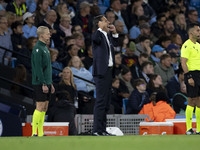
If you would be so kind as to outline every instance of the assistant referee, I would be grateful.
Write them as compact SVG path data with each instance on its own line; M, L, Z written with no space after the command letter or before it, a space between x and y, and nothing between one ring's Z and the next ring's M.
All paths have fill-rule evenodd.
M37 34L39 39L34 48L33 49L31 58L32 70L32 82L35 94L36 106L36 108L33 114L32 125L32 136L44 136L43 129L43 125L45 117L45 114L47 110L49 101L51 97L51 94L55 92L55 90L52 83L52 74L51 59L49 51L46 45L49 41L51 36L50 37L50 32L48 28L44 26L40 26L37 30ZM38 135L37 132L37 128L38 130Z
M184 71L184 80L186 85L188 98L188 105L187 105L185 113L186 117L186 126L187 128L186 135L196 134L200 134L200 44L197 42L200 38L200 28L198 24L190 24L188 28L189 39L182 45L181 52L181 61L182 67ZM196 133L193 131L192 126L192 119L193 115L194 107L196 107L195 113L196 117L196 124L197 128Z

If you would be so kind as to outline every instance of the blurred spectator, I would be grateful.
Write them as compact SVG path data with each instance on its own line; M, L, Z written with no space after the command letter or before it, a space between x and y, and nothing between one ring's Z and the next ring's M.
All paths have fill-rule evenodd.
M171 42L175 44L176 44L181 47L183 43L181 36L177 33L172 33L170 37L171 38Z
M128 100L127 107L126 105L127 109L127 114L138 114L142 108L143 106L144 105L150 102L149 100L149 96L147 92L146 91L146 82L142 79L139 78L134 81L134 87L135 89L131 94Z
M46 14L45 19L38 25L41 26L47 26L49 28L51 35L51 46L49 47L53 48L57 48L57 49L61 48L62 43L62 39L65 37L65 33L61 30L60 29L58 25L56 24L55 24L57 17L57 15L55 11L53 10L49 10Z
M142 71L140 75L139 73L139 77L143 79L144 79L144 80L148 85L150 78L150 76L155 73L154 72L153 64L149 61L145 61L141 66Z
M105 14L105 16L110 23L110 24L114 24L115 21L117 17L115 15L113 11L107 11Z
M140 34L138 38L134 41L136 41L136 43L138 43L141 36L145 36L150 38L150 32L151 34L150 25L149 23L145 23L143 24L142 24L139 26L140 30Z
M83 59L83 63L86 69L89 70L90 66L91 67L93 63L93 58L92 49L92 45L88 45L90 46L87 46L86 51L87 49L87 56L86 54L84 61Z
M84 60L86 55L85 46L85 42L84 37L82 33L77 33L73 34L73 36L75 40L75 42L77 46L79 49L78 54L82 61L83 60Z
M173 104L174 111L178 114L185 114L185 112L187 104L188 97L187 96L186 86L183 80L180 84L180 92L175 94L173 97L172 106Z
M153 64L154 67L157 63L161 62L160 61L160 57L163 55L164 51L164 47L163 49L160 45L154 45L151 52L152 52L150 56L150 60Z
M71 20L70 16L67 14L63 14L60 19L60 21L59 28L65 33L65 37L70 36L72 35L71 30L72 29Z
M181 13L177 15L175 19L175 32L179 34L181 37L183 42L184 42L188 39L188 35L186 29L187 31L187 25L185 17L185 15Z
M83 64L79 57L77 56L73 56L69 62L69 65L67 66L71 67L73 74L90 81L92 82L93 81L93 77L91 73L86 69L85 69ZM79 91L83 91L89 94L89 92L92 96L93 95L93 91L95 88L95 86L94 85L83 80L79 79L75 77L74 78L74 83L76 84L78 92Z
M129 29L130 39L137 39L141 33L140 26L143 24L148 23L149 20L150 19L145 16L143 15L139 17L138 20L138 24L131 27L130 31Z
M150 120L148 119L146 119L146 121L163 122L165 122L165 119L174 119L176 114L174 110L173 110L169 104L167 104L168 99L167 95L163 92L158 92L156 95L156 103L154 106L153 102L150 103L143 106L142 110L138 113L140 114L144 114L149 115Z
M56 93L57 100L52 107L49 108L48 113L48 122L69 122L69 135L77 135L77 131L75 123L75 120L76 110L74 106L71 102L71 98L69 92L64 90L65 91L60 91Z
M114 108L114 114L122 114L122 98L119 93L119 89L120 83L119 77L118 79L117 77L113 79L112 82L112 86L111 93L112 91L111 100L111 104Z
M125 11L121 11L121 4L120 0L110 0L110 8L106 10L108 11L112 10L114 13L118 18L118 20L122 21L124 25L124 28L123 33L126 34L128 33L129 25L128 16Z
M170 36L171 36L171 35L174 31L175 27L174 29L174 24L172 20L171 19L167 19L164 23L164 31L163 35Z
M171 64L175 72L176 71L177 71L179 67L180 60L180 56L179 53L176 53L173 52L169 53L171 57Z
M149 55L150 57L151 51L151 47L150 46L151 42L149 38L146 36L140 36L139 41L140 42L136 44L136 51L133 53L137 56L138 56L142 53L145 53Z
M155 73L160 75L162 79L163 84L165 87L167 83L171 78L172 76L173 78L174 72L173 67L171 65L171 56L168 54L163 54L160 58L160 62L156 64L155 68L154 69Z
M69 15L70 19L70 23L71 22L71 18L69 14L69 11L67 7L67 4L63 2L60 2L56 7L57 16L57 20L56 23L59 24L61 20L61 17L64 15Z
M125 54L127 47L128 47L129 39L127 34L119 34L119 36L118 43L119 41L118 47L114 47L114 51L117 52L122 52L120 53Z
M13 33L11 36L11 40L13 45L13 49L15 52L19 52L21 50L25 47L26 40L24 36L23 37L23 32L22 28L23 26L21 22L17 21L15 22L11 25L11 26ZM16 55L18 54L13 54L14 57L18 56Z
M136 50L136 46L134 42L130 41L132 42L129 42L128 47L126 49L125 53L122 57L122 63L128 67L130 67L137 62L137 56L135 55L134 54Z
M60 82L61 76L62 74L61 71L59 71L59 70L63 70L63 66L62 63L60 63L60 62L56 61L59 53L58 50L55 49L49 48L50 54L51 55L51 65L52 65L52 67L54 67L54 68L52 68L52 79L54 83L57 83ZM59 69L59 70L53 69L56 68Z
M68 64L70 60L73 56L78 56L78 52L79 48L74 44L70 44L72 45L69 45L65 51L64 50L60 56L58 61L62 63L64 67L68 66Z
M9 3L8 4L6 7L6 11L10 11L16 14L17 18L16 17L17 21L22 21L23 20L22 15L23 17L23 14L27 12L26 3L25 4L26 0L15 0Z
M187 25L191 24L192 23L198 23L200 26L200 22L198 22L198 11L193 9L191 10L189 10L188 13Z
M166 18L164 14L159 14L156 19L158 20L152 24L151 29L151 30L155 37L159 38L162 33L163 33L164 29L162 28L164 28L164 24L166 20Z
M16 83L21 84L25 86L28 86L27 77L26 68L21 64L19 65L17 65L15 69L15 75L13 81ZM13 84L11 87L11 91L18 94L30 97L32 98L32 93L28 90L27 89Z
M159 40L155 43L157 44L164 48L165 50L169 45L169 44L173 43L171 41L171 37L163 35L160 37L159 36ZM174 34L173 32L172 36Z
M173 21L174 21L176 16L180 13L180 7L178 5L174 4L170 6L169 5L169 10L170 14L169 18Z
M154 74L150 76L150 78L147 90L149 95L150 95L155 92L158 93L159 92L163 92L167 94L167 90L166 89L163 85L161 76L157 74Z
M118 76L121 72L125 66L125 65L122 64L122 60L121 53L120 52L116 52L115 55L115 61L114 66L115 76Z
M143 1L145 0L139 0L142 2L142 6L144 11L144 15L150 18L151 19L156 16L156 14L153 8L146 2Z
M176 71L176 73L168 82L166 86L168 93L170 99L172 100L172 99L176 93L180 93L180 84L183 80L184 82L184 73L182 67L178 67L180 68Z
M171 52L179 54L180 48L178 45L174 44L169 44L167 48L166 47L167 53L173 53Z
M130 25L131 27L135 25L136 25L140 24L138 23L139 21L139 17L144 15L144 11L142 6L141 5L137 5L132 8L132 12L133 13L129 14L130 18Z
M0 0L0 15L5 15L6 12L4 6L4 1L2 0Z
M92 5L91 7L91 11L90 11L92 16L95 16L93 17L100 15L100 7L99 9L98 5Z
M84 33L85 32L91 34L92 32L93 22L93 18L90 14L90 4L88 2L84 1L85 2L80 3L79 10L76 14L74 18L72 20L72 25L80 25Z
M78 33L82 33L82 29L80 25L73 25L71 30L72 34Z
M48 0L38 0L36 9L35 14L36 14L35 19L35 25L37 28L39 24L43 21L48 10L49 4Z
M123 34L124 30L124 26L123 22L119 20L115 20L114 25L116 29L116 32L120 34Z
M27 70L27 72L31 73L32 68L31 65L31 61L30 57L31 59L32 50L35 45L37 41L37 38L35 37L31 37L27 39L26 42L26 48L21 49L19 52L24 55L28 57L28 58L23 57L19 55L17 55L17 64L23 64Z
M133 86L132 80L132 76L130 71L129 68L125 67L124 67L121 72L122 73L118 75L120 76L118 76L120 80L120 84L119 88L120 94L123 98L128 98L134 89Z
M34 17L32 13L28 12L27 12L23 15L23 19L24 23L22 30L23 28L23 35L26 39L30 37L37 37L36 31L37 33L37 27L34 26Z
M148 54L144 53L141 53L138 58L137 64L136 62L131 68L130 66L130 68L132 75L133 79L137 79L141 76L139 75L142 74L142 70L141 65L145 62L147 62L149 58Z
M16 20L16 16L13 12L7 11L9 12L6 12L5 16L7 19L8 25L7 32L10 34L12 34L12 29L11 28L12 22L13 24Z

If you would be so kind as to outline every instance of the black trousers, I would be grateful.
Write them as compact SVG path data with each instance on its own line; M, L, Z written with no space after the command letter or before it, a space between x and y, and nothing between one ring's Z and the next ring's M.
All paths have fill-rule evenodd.
M111 95L112 77L112 68L108 68L105 75L103 76L95 76L94 79L96 86L96 99L94 107L94 119L93 128L93 132L105 132L106 130L106 126L107 116L106 116L110 106L111 99Z

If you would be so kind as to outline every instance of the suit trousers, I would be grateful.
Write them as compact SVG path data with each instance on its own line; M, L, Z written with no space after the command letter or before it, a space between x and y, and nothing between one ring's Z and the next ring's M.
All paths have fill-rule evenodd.
M94 76L94 80L96 85L96 99L94 107L94 119L93 128L93 132L104 132L106 131L107 113L109 109L111 101L111 96L112 78L112 68L108 67L108 68L104 76Z

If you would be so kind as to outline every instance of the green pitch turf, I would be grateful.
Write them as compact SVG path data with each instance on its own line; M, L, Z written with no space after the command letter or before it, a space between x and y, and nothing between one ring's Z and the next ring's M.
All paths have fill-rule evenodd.
M200 141L200 135L192 135L188 136L184 135L165 135L161 136L157 135L139 136L132 136L119 136L115 137L109 136L105 137L87 136L78 136L48 137L0 137L0 150L196 150L200 149L199 145Z

